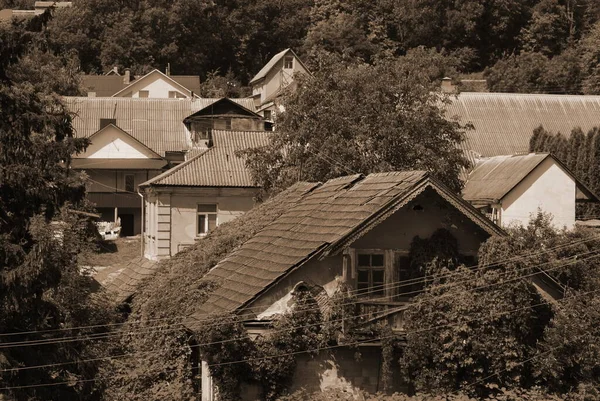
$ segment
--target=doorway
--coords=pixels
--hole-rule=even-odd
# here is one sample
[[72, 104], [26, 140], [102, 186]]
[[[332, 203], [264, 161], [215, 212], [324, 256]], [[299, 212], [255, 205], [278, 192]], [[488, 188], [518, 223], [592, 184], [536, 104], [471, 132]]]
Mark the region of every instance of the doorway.
[[119, 214], [118, 217], [120, 218], [121, 224], [121, 231], [120, 235], [123, 237], [124, 236], [133, 236], [134, 234], [134, 215], [132, 214]]

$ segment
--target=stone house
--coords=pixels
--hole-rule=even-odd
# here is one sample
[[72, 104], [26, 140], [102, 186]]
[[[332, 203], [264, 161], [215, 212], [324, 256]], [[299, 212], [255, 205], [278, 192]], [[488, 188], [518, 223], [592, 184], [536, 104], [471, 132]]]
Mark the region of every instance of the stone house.
[[472, 204], [496, 223], [505, 227], [515, 223], [527, 226], [531, 216], [537, 214], [538, 210], [552, 214], [555, 227], [571, 229], [575, 226], [576, 206], [577, 202], [599, 202], [598, 197], [594, 194], [559, 160], [549, 153], [532, 153], [521, 155], [498, 156], [481, 159], [467, 177], [462, 194], [464, 199]]
[[[292, 294], [300, 285], [315, 288], [326, 298], [331, 298], [342, 284], [354, 290], [359, 296], [358, 304], [365, 324], [380, 322], [387, 324], [398, 334], [403, 333], [403, 312], [410, 303], [410, 296], [395, 283], [413, 276], [409, 254], [414, 237], [426, 239], [442, 229], [457, 240], [459, 254], [467, 261], [475, 261], [480, 244], [491, 236], [504, 235], [502, 230], [465, 201], [424, 171], [406, 171], [342, 177], [323, 183], [298, 183], [274, 201], [289, 203], [285, 212], [215, 266], [203, 279], [218, 283], [217, 287], [186, 321], [186, 326], [192, 331], [198, 330], [212, 314], [237, 313], [251, 336], [268, 335], [273, 317], [286, 311]], [[353, 349], [343, 348], [298, 365], [290, 391], [303, 387], [310, 391], [333, 387], [349, 390], [358, 389], [374, 392], [380, 389], [379, 365], [381, 356], [380, 343], [376, 341], [359, 347], [362, 355], [360, 364], [352, 359]], [[202, 363], [202, 400], [212, 401], [214, 393], [208, 364]], [[245, 399], [256, 399], [248, 389]]]

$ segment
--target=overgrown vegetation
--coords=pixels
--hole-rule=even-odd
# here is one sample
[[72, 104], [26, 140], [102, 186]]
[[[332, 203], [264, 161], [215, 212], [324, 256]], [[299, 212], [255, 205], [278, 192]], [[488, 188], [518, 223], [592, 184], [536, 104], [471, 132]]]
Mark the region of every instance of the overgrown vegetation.
[[[115, 321], [112, 306], [102, 292], [96, 294], [93, 280], [78, 264], [78, 255], [92, 245], [93, 230], [89, 230], [87, 219], [72, 209], [86, 209], [84, 179], [67, 167], [72, 155], [85, 149], [88, 140], [74, 138], [70, 115], [47, 83], [47, 78], [32, 82], [25, 75], [36, 52], [41, 28], [47, 16], [43, 15], [24, 24], [0, 29], [0, 379], [1, 393], [14, 400], [85, 399], [92, 400], [101, 398], [102, 386], [95, 381], [100, 361], [106, 354], [103, 338], [108, 329], [105, 325]], [[69, 76], [56, 69], [55, 82], [69, 82]]]

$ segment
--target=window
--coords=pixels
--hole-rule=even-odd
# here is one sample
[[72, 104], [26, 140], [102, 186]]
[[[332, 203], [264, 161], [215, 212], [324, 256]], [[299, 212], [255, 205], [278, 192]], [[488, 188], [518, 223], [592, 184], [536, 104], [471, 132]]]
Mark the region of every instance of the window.
[[140, 90], [138, 94], [139, 96], [139, 98], [148, 98], [149, 96], [149, 91], [147, 90]]
[[292, 56], [285, 56], [284, 61], [284, 69], [293, 69], [293, 65], [294, 57]]
[[100, 121], [100, 128], [98, 129], [101, 129], [111, 124], [116, 125], [116, 119], [108, 118], [101, 118]]
[[267, 120], [272, 120], [272, 111], [270, 110], [264, 110], [264, 118]]
[[125, 191], [131, 192], [135, 192], [135, 176], [132, 174], [126, 174], [124, 177], [124, 183]]
[[384, 256], [383, 254], [371, 254], [357, 254], [357, 295], [362, 296], [375, 297], [379, 297], [383, 296], [385, 292], [384, 285], [385, 279]]
[[212, 230], [217, 226], [217, 204], [197, 204], [197, 235], [201, 236], [205, 235]]
[[194, 143], [198, 143], [200, 141], [209, 139], [210, 134], [212, 127], [212, 123], [209, 121], [196, 121], [191, 123], [191, 129], [192, 139]]
[[225, 121], [225, 129], [227, 130], [231, 130], [232, 128], [232, 119], [230, 118], [226, 118]]
[[168, 91], [168, 97], [171, 98], [185, 98], [186, 96], [181, 93], [177, 91]]

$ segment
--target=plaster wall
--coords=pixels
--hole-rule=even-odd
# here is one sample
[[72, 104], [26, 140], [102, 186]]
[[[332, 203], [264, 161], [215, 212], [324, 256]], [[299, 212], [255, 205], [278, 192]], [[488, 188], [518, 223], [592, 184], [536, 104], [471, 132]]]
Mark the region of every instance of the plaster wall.
[[225, 223], [234, 219], [254, 207], [254, 199], [257, 189], [249, 188], [171, 188], [169, 192], [162, 192], [151, 194], [146, 194], [147, 205], [145, 218], [147, 222], [145, 256], [150, 259], [163, 259], [171, 256], [191, 245], [200, 238], [197, 234], [197, 204], [217, 204], [217, 225]]
[[550, 158], [547, 158], [520, 183], [502, 199], [501, 220], [502, 227], [517, 224], [528, 225], [531, 214], [536, 215], [539, 207], [543, 212], [552, 214], [554, 227], [561, 229], [565, 227], [571, 230], [575, 224], [576, 183], [572, 177]]
[[309, 73], [294, 56], [293, 69], [283, 69], [285, 56], [269, 71], [261, 85], [262, 89], [256, 92], [254, 90], [252, 94], [261, 93], [261, 104], [265, 102], [265, 100], [281, 89], [290, 84], [293, 80], [294, 74], [299, 73]]
[[139, 98], [139, 91], [144, 90], [149, 91], [148, 98], [169, 98], [169, 91], [178, 91], [182, 97], [189, 98], [182, 90], [167, 81], [160, 74], [156, 73], [143, 79], [135, 81], [126, 92], [121, 95], [123, 97], [130, 97]]
[[465, 255], [476, 255], [481, 243], [487, 239], [490, 235], [441, 197], [433, 190], [428, 188], [405, 206], [351, 245], [352, 248], [361, 249], [389, 249], [409, 251], [411, 242], [416, 235], [422, 238], [428, 238], [438, 229], [447, 229], [457, 239], [460, 252]]
[[162, 172], [161, 170], [96, 170], [89, 169], [85, 170], [90, 179], [86, 186], [87, 192], [108, 192], [125, 191], [125, 175], [134, 175], [134, 186], [137, 190], [138, 185], [156, 176]]
[[156, 158], [157, 156], [143, 145], [130, 136], [125, 134], [116, 128], [110, 126], [103, 131], [92, 138], [92, 142], [83, 154], [76, 157], [80, 158], [111, 159], [141, 159]]

